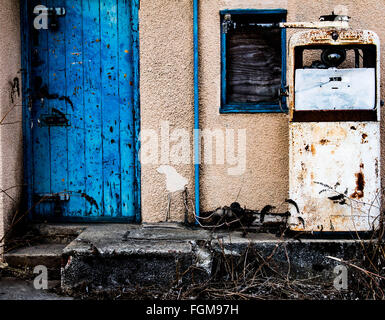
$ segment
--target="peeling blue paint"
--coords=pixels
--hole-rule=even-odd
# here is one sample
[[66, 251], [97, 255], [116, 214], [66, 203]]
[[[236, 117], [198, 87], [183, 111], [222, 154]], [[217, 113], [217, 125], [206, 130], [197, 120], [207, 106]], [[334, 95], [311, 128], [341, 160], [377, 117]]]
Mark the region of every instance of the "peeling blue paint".
[[[27, 183], [26, 191], [29, 208], [34, 207], [33, 213], [34, 219], [69, 221], [113, 221], [140, 222], [140, 168], [138, 154], [140, 146], [139, 135], [140, 126], [139, 93], [139, 56], [138, 13], [139, 1], [113, 0], [52, 0], [32, 1], [22, 0], [23, 77], [24, 99], [23, 113], [25, 150], [25, 179]], [[66, 7], [66, 16], [58, 18], [58, 28], [54, 30], [33, 30], [33, 7], [39, 4], [49, 7]], [[51, 113], [53, 108], [69, 118], [70, 126], [44, 126], [39, 120], [43, 115]], [[54, 195], [59, 193], [68, 194], [70, 198], [62, 202], [45, 201], [44, 195]], [[45, 95], [63, 97], [68, 99], [44, 98], [43, 91]], [[35, 86], [38, 78], [42, 81], [39, 89]], [[42, 196], [44, 201], [33, 207]], [[69, 105], [68, 98], [74, 106]]]

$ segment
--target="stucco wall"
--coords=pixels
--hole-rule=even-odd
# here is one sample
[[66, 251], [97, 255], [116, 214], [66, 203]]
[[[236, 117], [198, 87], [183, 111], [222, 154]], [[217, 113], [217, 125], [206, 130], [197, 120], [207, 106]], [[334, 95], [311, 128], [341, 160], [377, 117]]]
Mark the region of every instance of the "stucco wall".
[[229, 205], [236, 200], [243, 206], [253, 209], [260, 209], [268, 204], [279, 207], [287, 197], [288, 191], [288, 123], [286, 114], [261, 113], [253, 114], [219, 114], [220, 98], [220, 75], [221, 69], [220, 46], [220, 20], [219, 11], [225, 9], [242, 9], [246, 8], [261, 9], [273, 9], [280, 8], [287, 9], [287, 0], [271, 1], [235, 1], [223, 0], [221, 1], [201, 1], [200, 8], [200, 50], [201, 66], [200, 70], [201, 100], [200, 113], [201, 119], [200, 124], [202, 128], [218, 129], [246, 129], [246, 169], [243, 174], [231, 176], [228, 172], [229, 165], [203, 165], [201, 172], [201, 203], [202, 211], [212, 210], [220, 206]]
[[[289, 171], [288, 150], [288, 117], [284, 114], [229, 114], [223, 115], [219, 114], [220, 98], [220, 23], [219, 11], [223, 9], [239, 9], [246, 8], [263, 9], [288, 8], [288, 21], [315, 21], [323, 14], [330, 14], [337, 5], [345, 5], [349, 10], [349, 14], [352, 18], [352, 27], [371, 29], [378, 33], [382, 41], [385, 42], [385, 26], [380, 21], [385, 8], [381, 2], [373, 0], [360, 1], [266, 0], [212, 0], [200, 2], [199, 10], [200, 80], [200, 128], [212, 130], [219, 129], [225, 133], [227, 129], [235, 129], [235, 138], [239, 129], [246, 129], [247, 134], [246, 157], [246, 169], [243, 174], [233, 176], [227, 171], [233, 165], [223, 164], [201, 164], [201, 211], [209, 211], [237, 200], [243, 206], [254, 209], [259, 209], [268, 204], [276, 206], [280, 211], [285, 209], [284, 201], [288, 195], [288, 175]], [[160, 121], [169, 120], [172, 127], [193, 129], [193, 77], [192, 1], [155, 1], [143, 0], [141, 7], [141, 92], [142, 128], [152, 128], [159, 132]], [[143, 221], [160, 221], [164, 218], [167, 194], [164, 177], [156, 172], [156, 166], [143, 165], [142, 177]], [[190, 181], [189, 190], [193, 194], [192, 183], [194, 178], [192, 165], [182, 165], [174, 167]], [[182, 218], [184, 209], [180, 201], [173, 209], [173, 218]], [[385, 76], [383, 63], [382, 70], [382, 84]], [[288, 29], [288, 38], [295, 31]], [[385, 167], [382, 161], [382, 171], [384, 177]], [[384, 125], [381, 132], [384, 138]], [[384, 157], [385, 148], [381, 148]], [[385, 115], [382, 111], [382, 121]]]
[[[286, 199], [288, 191], [288, 128], [286, 115], [280, 114], [219, 115], [220, 95], [220, 47], [219, 10], [227, 8], [286, 8], [287, 1], [233, 1], [200, 1], [199, 13], [200, 25], [200, 128], [210, 130], [221, 129], [225, 136], [227, 129], [235, 129], [235, 136], [237, 140], [237, 129], [247, 129], [247, 166], [244, 174], [232, 176], [228, 175], [228, 169], [235, 165], [207, 164], [203, 161], [201, 168], [201, 211], [208, 211], [220, 206], [227, 205], [236, 200], [250, 208], [259, 208], [267, 204], [279, 205]], [[153, 1], [145, 0], [141, 2], [140, 21], [141, 78], [140, 83], [141, 107], [141, 122], [142, 130], [154, 129], [160, 137], [161, 121], [169, 121], [171, 131], [175, 128], [184, 128], [192, 133], [190, 139], [192, 147], [193, 115], [193, 28], [192, 1], [187, 0], [177, 1]], [[192, 159], [193, 149], [190, 154], [191, 163], [178, 165], [160, 162], [156, 165], [142, 164], [142, 205], [143, 221], [148, 222], [163, 221], [167, 207], [167, 194], [165, 177], [159, 174], [156, 170], [161, 164], [170, 164], [182, 175], [190, 181], [188, 188], [191, 201], [194, 194], [193, 184], [194, 176]], [[181, 193], [173, 194], [171, 214], [173, 220], [183, 220], [184, 210]]]
[[21, 100], [15, 88], [12, 95], [11, 84], [17, 76], [21, 89], [20, 56], [21, 52], [20, 43], [20, 15], [19, 2], [14, 0], [0, 0], [1, 15], [0, 16], [0, 118], [2, 122], [0, 126], [0, 188], [3, 190], [0, 194], [0, 239], [1, 239], [7, 227], [7, 223], [9, 219], [16, 210], [20, 196], [22, 180], [22, 130], [21, 117], [22, 113]]
[[[219, 114], [220, 96], [220, 39], [219, 10], [235, 8], [288, 8], [288, 21], [317, 20], [320, 15], [330, 13], [336, 5], [341, 4], [348, 6], [352, 27], [371, 29], [378, 33], [382, 41], [385, 42], [385, 25], [381, 22], [385, 7], [381, 1], [373, 0], [356, 1], [314, 0], [211, 0], [200, 2], [199, 13], [200, 25], [200, 126], [204, 129], [247, 129], [246, 168], [244, 174], [232, 176], [227, 173], [231, 165], [201, 165], [201, 207], [204, 212], [223, 205], [227, 205], [236, 200], [249, 208], [260, 209], [267, 204], [279, 206], [288, 195], [288, 117], [283, 114]], [[141, 122], [142, 130], [154, 129], [159, 137], [159, 162], [142, 165], [142, 205], [143, 221], [152, 222], [164, 220], [167, 207], [166, 177], [155, 170], [162, 164], [172, 165], [189, 182], [187, 186], [192, 201], [194, 194], [194, 169], [191, 149], [190, 162], [177, 164], [161, 159], [161, 126], [170, 126], [170, 133], [177, 129], [184, 129], [191, 134], [189, 138], [192, 146], [193, 118], [193, 23], [192, 0], [141, 0], [140, 19], [140, 66]], [[20, 79], [19, 1], [9, 0], [0, 0], [1, 13], [0, 24], [0, 113], [2, 117], [12, 108], [0, 130], [1, 143], [0, 186], [4, 190], [21, 184], [22, 162], [21, 113], [20, 100], [16, 99], [16, 106], [13, 110], [10, 95], [10, 84], [17, 75]], [[4, 213], [10, 214], [14, 212], [14, 201], [3, 193], [0, 196], [0, 237], [4, 230], [3, 219]], [[172, 196], [171, 220], [183, 220], [184, 210], [181, 192]], [[7, 191], [18, 202], [20, 187]], [[385, 80], [385, 68], [382, 64], [382, 85]], [[384, 125], [385, 115], [382, 111], [382, 123]], [[383, 160], [382, 171], [384, 177], [385, 169]], [[382, 61], [384, 61], [384, 49], [382, 49]], [[385, 157], [385, 147], [381, 154]], [[382, 124], [382, 137], [385, 129]]]
[[[140, 15], [140, 62], [141, 130], [155, 130], [159, 137], [159, 160], [149, 164], [142, 164], [142, 221], [151, 222], [165, 221], [167, 202], [166, 176], [157, 172], [157, 168], [163, 164], [173, 166], [179, 174], [189, 180], [188, 189], [191, 195], [193, 191], [193, 164], [175, 164], [161, 158], [161, 141], [160, 137], [162, 122], [164, 127], [170, 126], [170, 134], [176, 129], [184, 129], [191, 134], [193, 129], [193, 9], [191, 0], [164, 0], [160, 1], [146, 0], [141, 0]], [[172, 195], [171, 220], [177, 221], [183, 219], [184, 209], [181, 192]]]

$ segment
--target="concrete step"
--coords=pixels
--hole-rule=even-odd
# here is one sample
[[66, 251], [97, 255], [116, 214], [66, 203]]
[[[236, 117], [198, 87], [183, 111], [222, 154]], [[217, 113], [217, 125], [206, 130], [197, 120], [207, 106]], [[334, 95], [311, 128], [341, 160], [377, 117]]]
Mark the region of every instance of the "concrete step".
[[122, 224], [91, 225], [65, 248], [63, 255], [62, 282], [62, 288], [65, 292], [70, 293], [86, 289], [107, 290], [124, 286], [130, 287], [160, 285], [167, 287], [174, 282], [183, 279], [190, 279], [193, 272], [196, 280], [207, 272], [195, 269], [188, 273], [184, 272], [194, 264], [194, 255], [192, 251], [192, 243], [208, 236], [204, 230], [192, 231], [170, 225], [150, 225], [142, 226]]
[[60, 279], [60, 273], [62, 261], [62, 253], [67, 244], [57, 244], [40, 244], [28, 247], [20, 248], [9, 252], [5, 254], [5, 260], [8, 265], [13, 268], [26, 268], [32, 271], [37, 266], [42, 265], [47, 267], [49, 274], [49, 280], [56, 280]]
[[186, 283], [206, 281], [212, 278], [219, 280], [228, 278], [232, 267], [241, 269], [252, 262], [252, 268], [256, 270], [267, 261], [284, 275], [288, 274], [295, 279], [305, 279], [316, 277], [331, 285], [335, 276], [333, 269], [339, 263], [326, 257], [331, 256], [345, 260], [359, 258], [362, 254], [362, 242], [354, 240], [317, 240], [309, 239], [299, 240], [278, 238], [272, 234], [252, 233], [245, 235], [240, 232], [218, 232], [212, 233], [202, 229], [194, 230], [159, 224], [142, 226], [124, 225], [98, 225], [90, 226], [65, 248], [63, 253], [62, 288], [67, 293], [86, 289], [107, 290], [122, 287], [142, 287], [158, 285], [168, 289], [177, 283]]
[[68, 244], [78, 236], [82, 232], [88, 227], [84, 224], [56, 224], [48, 223], [50, 224], [41, 223], [39, 224], [33, 224], [29, 226], [30, 231], [34, 233], [38, 238], [40, 243], [45, 243]]
[[127, 224], [93, 224], [68, 229], [64, 226], [40, 226], [40, 234], [45, 234], [52, 238], [59, 234], [75, 237], [71, 243], [43, 243], [9, 252], [5, 255], [6, 262], [12, 267], [33, 269], [37, 265], [47, 266], [49, 273], [49, 280], [61, 280], [62, 290], [68, 293], [87, 290], [105, 291], [123, 287], [132, 288], [158, 285], [169, 289], [176, 284], [226, 279], [231, 275], [245, 273], [244, 266], [249, 266], [251, 274], [267, 261], [269, 265], [284, 275], [289, 275], [295, 279], [307, 279], [316, 277], [332, 285], [335, 275], [333, 269], [339, 263], [327, 257], [330, 256], [345, 260], [362, 259], [362, 245], [367, 242], [348, 239], [308, 239], [278, 238], [274, 235], [266, 233], [249, 233], [220, 231], [212, 232], [202, 229], [192, 229], [170, 224], [131, 225]]
[[61, 296], [55, 293], [54, 289], [60, 285], [60, 281], [48, 281], [48, 290], [38, 290], [34, 288], [33, 281], [22, 280], [15, 278], [0, 278], [0, 300], [23, 300], [21, 301], [29, 300], [27, 301], [34, 300], [74, 300], [70, 297]]

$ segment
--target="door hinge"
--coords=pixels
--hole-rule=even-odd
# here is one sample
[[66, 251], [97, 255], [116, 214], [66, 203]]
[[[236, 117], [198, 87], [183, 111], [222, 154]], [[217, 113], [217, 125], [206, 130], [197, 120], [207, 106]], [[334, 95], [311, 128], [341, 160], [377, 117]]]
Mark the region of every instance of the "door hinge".
[[52, 113], [50, 114], [42, 114], [40, 118], [38, 120], [38, 125], [41, 127], [47, 127], [45, 126], [52, 127], [58, 126], [63, 127], [67, 127], [71, 126], [70, 121], [70, 116], [69, 114], [65, 114], [59, 110], [55, 108], [52, 108]]

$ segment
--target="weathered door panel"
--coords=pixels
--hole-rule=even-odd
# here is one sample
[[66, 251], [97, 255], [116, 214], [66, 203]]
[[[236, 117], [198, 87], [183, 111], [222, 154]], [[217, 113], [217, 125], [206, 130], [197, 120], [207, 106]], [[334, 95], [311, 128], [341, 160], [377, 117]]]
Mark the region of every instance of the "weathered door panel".
[[296, 202], [300, 212], [293, 206], [291, 210], [290, 226], [292, 230], [301, 231], [367, 231], [378, 225], [378, 219], [380, 212], [380, 194], [381, 190], [379, 174], [380, 166], [380, 141], [378, 137], [380, 133], [380, 127], [378, 122], [329, 122], [317, 123], [313, 122], [303, 123], [290, 123], [290, 198]]
[[[69, 220], [112, 220], [137, 221], [139, 208], [138, 171], [137, 149], [138, 145], [138, 64], [137, 1], [113, 0], [49, 0], [45, 1], [29, 1], [28, 5], [30, 33], [29, 42], [31, 51], [29, 84], [32, 107], [30, 111], [25, 108], [26, 118], [31, 118], [31, 125], [25, 125], [26, 130], [30, 130], [31, 141], [26, 141], [31, 155], [31, 165], [27, 166], [27, 180], [32, 183], [29, 196], [35, 204], [34, 215], [36, 219]], [[57, 17], [57, 27], [37, 30], [33, 28], [34, 10], [35, 5], [43, 5], [49, 8], [65, 8], [66, 15]]]
[[[84, 100], [88, 106], [85, 109], [85, 139], [87, 142], [85, 146], [85, 153], [88, 156], [85, 158], [87, 175], [86, 174], [88, 193], [93, 195], [96, 205], [88, 201], [85, 202], [86, 210], [91, 217], [97, 217], [103, 208], [101, 206], [103, 203], [103, 147], [101, 142], [102, 132], [102, 94], [94, 94], [101, 91], [102, 85], [102, 81], [101, 77], [93, 77], [93, 71], [101, 69], [101, 60], [100, 56], [101, 42], [94, 39], [91, 41], [85, 41], [83, 45], [84, 53], [84, 72], [85, 76], [84, 81]], [[83, 13], [83, 30], [84, 34], [91, 34], [100, 27], [100, 1], [86, 0], [83, 5], [86, 9]]]
[[[44, 84], [44, 79], [49, 79], [48, 60], [48, 35], [45, 31], [39, 34], [33, 32], [31, 42], [32, 46], [31, 61], [31, 85], [33, 90], [31, 99], [32, 103], [31, 117], [34, 119], [42, 119], [47, 112], [49, 100], [46, 98], [48, 89], [46, 84]], [[51, 153], [49, 148], [50, 140], [50, 133], [49, 127], [39, 127], [37, 122], [32, 120], [31, 124], [33, 152], [33, 158], [29, 160], [32, 162], [33, 188], [33, 202], [37, 203], [43, 195], [50, 194], [51, 186], [51, 174], [50, 165]], [[52, 212], [53, 208], [52, 203], [47, 200], [39, 204], [39, 212], [41, 216], [49, 216]], [[48, 1], [44, 0], [40, 4], [44, 5], [48, 5]], [[36, 5], [38, 4], [35, 0]]]

